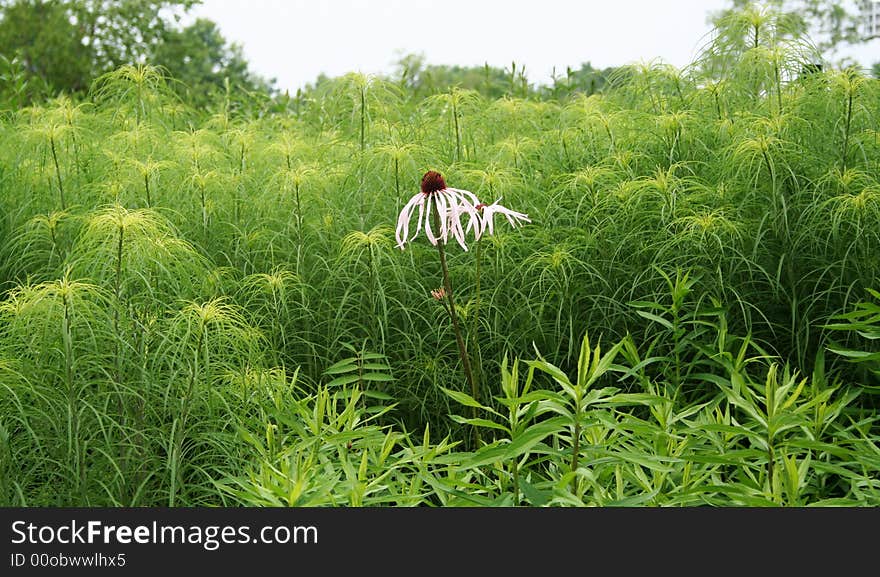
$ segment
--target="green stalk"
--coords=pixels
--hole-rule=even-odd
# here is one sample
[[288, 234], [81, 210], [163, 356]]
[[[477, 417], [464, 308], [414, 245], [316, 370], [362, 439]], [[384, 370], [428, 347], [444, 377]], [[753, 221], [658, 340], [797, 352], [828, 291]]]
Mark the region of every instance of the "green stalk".
[[204, 321], [199, 324], [199, 336], [191, 368], [191, 372], [186, 391], [182, 400], [180, 416], [175, 420], [173, 434], [174, 443], [172, 447], [171, 480], [171, 486], [169, 494], [169, 507], [174, 507], [180, 472], [180, 457], [188, 413], [196, 378], [199, 372], [200, 358], [206, 330]]
[[281, 306], [281, 298], [279, 298], [278, 290], [273, 285], [272, 290], [272, 296], [274, 316], [273, 321], [273, 330], [275, 335], [280, 335], [280, 345], [282, 354], [285, 354], [287, 350], [287, 345], [286, 334], [283, 328], [282, 320], [285, 316], [283, 313]]
[[359, 214], [361, 226], [364, 226], [366, 206], [366, 195], [364, 190], [365, 172], [364, 160], [365, 146], [366, 114], [366, 87], [362, 86], [360, 90], [360, 134], [359, 138], [360, 150], [360, 156], [358, 164], [358, 169], [359, 187], [361, 200]]
[[455, 133], [456, 141], [456, 161], [461, 161], [461, 138], [460, 127], [458, 118], [457, 101], [455, 94], [454, 93], [452, 98], [453, 112], [453, 116]]
[[207, 239], [208, 229], [208, 214], [207, 210], [205, 189], [204, 184], [200, 183], [199, 185], [200, 195], [200, 199], [202, 215], [203, 233], [205, 238]]
[[146, 170], [144, 173], [144, 181], [146, 200], [147, 207], [151, 209], [151, 196], [149, 184], [149, 174]]
[[77, 175], [81, 175], [81, 171], [78, 140], [77, 140], [75, 131], [73, 129], [73, 125], [68, 121], [68, 125], [71, 129], [71, 138], [73, 151], [74, 161], [74, 166], [76, 170]]
[[362, 87], [360, 91], [360, 149], [363, 154], [365, 148], [365, 138], [366, 116], [366, 88]]
[[63, 262], [63, 256], [61, 251], [61, 247], [59, 246], [56, 234], [56, 225], [51, 219], [47, 222], [49, 223], [48, 227], [52, 244], [52, 253], [57, 252]]
[[244, 175], [246, 165], [245, 156], [245, 144], [243, 139], [240, 146], [239, 159], [239, 166], [238, 171], [239, 179], [236, 187], [235, 188], [233, 207], [233, 219], [237, 229], [240, 223], [240, 211], [241, 197], [240, 192], [243, 187]]
[[79, 492], [82, 484], [82, 476], [84, 472], [80, 462], [78, 406], [78, 397], [74, 382], [74, 366], [71, 323], [71, 306], [69, 294], [65, 292], [63, 296], [63, 306], [64, 310], [62, 322], [62, 337], [64, 352], [64, 373], [67, 392], [68, 448], [68, 455], [74, 470], [75, 491]]
[[143, 95], [142, 96], [143, 89], [142, 82], [136, 83], [137, 89], [136, 91], [138, 104], [136, 107], [136, 126], [140, 126], [142, 117], [145, 113], [145, 109]]
[[572, 171], [571, 167], [572, 165], [568, 148], [564, 132], [560, 135], [561, 147], [562, 147], [564, 163], [567, 171]]
[[514, 506], [519, 506], [520, 502], [519, 475], [518, 460], [514, 458], [512, 465], [513, 494], [514, 502]]
[[[472, 315], [472, 319], [470, 335], [477, 363], [474, 373], [475, 387], [476, 391], [480, 391], [480, 377], [481, 355], [478, 336], [479, 326], [479, 313], [481, 286], [481, 239], [477, 239], [475, 246], [475, 265], [476, 271], [475, 294], [474, 309]], [[476, 395], [474, 400], [479, 400]]]
[[783, 105], [782, 98], [782, 87], [778, 61], [774, 60], [774, 78], [776, 85], [777, 104], [778, 110], [778, 115], [782, 116]]
[[[759, 23], [753, 26], [753, 39], [753, 49], [757, 49], [759, 47], [760, 27]], [[756, 75], [753, 84], [752, 93], [752, 97], [753, 101], [757, 101], [760, 95], [760, 82]]]
[[[114, 348], [114, 355], [116, 365], [114, 379], [117, 385], [121, 388], [122, 380], [122, 355], [121, 342], [123, 337], [120, 330], [120, 310], [123, 306], [121, 292], [121, 279], [125, 228], [121, 223], [118, 227], [118, 236], [116, 256], [114, 284], [114, 294], [115, 300], [113, 310]], [[126, 428], [127, 407], [124, 396], [121, 390], [117, 393], [117, 409], [121, 425]], [[124, 444], [119, 444], [119, 457], [121, 464], [121, 469], [126, 472], [127, 478], [128, 463]]]
[[295, 194], [297, 217], [297, 231], [298, 241], [296, 266], [297, 274], [300, 274], [301, 258], [303, 246], [303, 223], [300, 193], [300, 185], [298, 181], [295, 185]]
[[121, 300], [121, 272], [123, 255], [124, 237], [124, 226], [120, 225], [118, 228], [118, 236], [114, 284], [114, 289], [115, 303], [113, 320], [114, 328], [114, 332], [117, 338], [115, 343], [116, 371], [116, 380], [118, 384], [121, 379], [121, 354], [119, 342], [121, 336], [119, 333], [119, 310], [122, 305]]
[[[785, 207], [784, 199], [780, 198], [781, 193], [778, 189], [776, 174], [772, 163], [766, 150], [762, 150], [762, 156], [768, 171], [771, 178], [771, 183], [774, 206], [777, 210], [786, 208]], [[783, 218], [785, 218], [785, 214], [783, 214]]]
[[50, 144], [53, 161], [56, 175], [60, 201], [62, 210], [66, 210], [66, 204], [62, 180], [59, 163], [57, 156], [55, 140], [53, 136], [50, 136]]
[[[464, 372], [471, 389], [472, 397], [478, 401], [478, 393], [465, 342], [462, 336], [456, 311], [452, 287], [448, 269], [443, 239], [438, 239], [437, 244], [441, 265], [444, 287], [448, 304], [448, 310], [451, 320]], [[432, 216], [435, 230], [439, 231], [441, 227], [439, 211], [437, 204], [436, 197], [432, 197]], [[478, 444], [480, 440], [479, 430], [474, 426], [475, 438]], [[476, 408], [474, 408], [474, 416], [476, 416]]]
[[841, 157], [841, 173], [845, 172], [847, 167], [847, 160], [852, 118], [853, 100], [853, 95], [852, 90], [850, 90], [848, 96], [844, 140]]
[[400, 197], [399, 174], [399, 160], [396, 155], [394, 158], [394, 175], [395, 189], [396, 195], [395, 197], [399, 203]]
[[772, 424], [775, 419], [776, 413], [776, 387], [777, 385], [775, 367], [772, 367], [770, 376], [767, 380], [766, 385], [765, 395], [767, 422], [767, 457], [768, 455], [767, 471], [770, 494], [774, 496], [775, 453], [774, 444], [775, 428]]
[[576, 400], [576, 411], [574, 417], [573, 444], [572, 448], [571, 471], [573, 476], [571, 482], [571, 489], [573, 494], [577, 494], [577, 478], [576, 473], [579, 463], [581, 428], [580, 418], [581, 412], [582, 392], [580, 384], [576, 388], [577, 395]]
[[377, 328], [378, 319], [376, 313], [376, 278], [374, 274], [375, 270], [373, 250], [372, 243], [367, 248], [367, 290], [366, 290], [368, 305], [368, 311], [370, 319], [369, 323], [371, 327], [371, 334], [375, 335], [378, 333]]

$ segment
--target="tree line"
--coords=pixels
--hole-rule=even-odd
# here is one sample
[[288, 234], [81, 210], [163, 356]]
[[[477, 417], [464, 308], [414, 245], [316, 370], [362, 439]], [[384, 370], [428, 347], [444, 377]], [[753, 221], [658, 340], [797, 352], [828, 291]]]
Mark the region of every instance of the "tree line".
[[[148, 63], [164, 71], [181, 100], [196, 108], [229, 107], [231, 99], [241, 106], [288, 108], [306, 100], [311, 93], [334, 80], [323, 74], [293, 95], [279, 89], [274, 78], [266, 78], [254, 73], [239, 44], [226, 40], [215, 21], [200, 16], [185, 24], [185, 17], [201, 0], [0, 0], [0, 109], [15, 109], [61, 94], [83, 96], [98, 78], [125, 64]], [[530, 82], [525, 68], [513, 61], [509, 67], [430, 64], [421, 53], [400, 56], [389, 79], [416, 97], [445, 92], [455, 86], [493, 98], [504, 96], [563, 99], [576, 94], [593, 94], [603, 91], [611, 83], [626, 82], [628, 66], [596, 68], [588, 61], [564, 71], [554, 71], [549, 86]], [[835, 0], [768, 0], [768, 7], [785, 10], [789, 22], [787, 30], [793, 37], [809, 32], [815, 35], [817, 49], [831, 58], [843, 43], [860, 43], [858, 13]], [[729, 0], [727, 9], [708, 15], [711, 26], [748, 4], [748, 0]], [[880, 62], [874, 65], [873, 75], [880, 75]]]

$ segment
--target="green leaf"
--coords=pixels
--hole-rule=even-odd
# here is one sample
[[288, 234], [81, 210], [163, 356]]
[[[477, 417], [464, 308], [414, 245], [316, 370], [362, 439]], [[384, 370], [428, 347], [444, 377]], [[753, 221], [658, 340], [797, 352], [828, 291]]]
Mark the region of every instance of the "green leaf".
[[549, 502], [553, 495], [552, 491], [539, 489], [524, 479], [520, 479], [519, 486], [527, 502], [532, 505], [538, 507], [544, 506]]
[[389, 371], [392, 369], [389, 365], [382, 363], [363, 363], [360, 367], [364, 370], [372, 370]]
[[650, 492], [642, 493], [617, 500], [609, 501], [604, 504], [604, 506], [611, 507], [634, 507], [639, 506], [651, 500], [659, 493], [659, 488]]
[[340, 386], [352, 383], [360, 380], [362, 378], [358, 375], [354, 374], [355, 375], [348, 375], [336, 378], [327, 383], [326, 387], [333, 387]]
[[866, 351], [853, 350], [834, 348], [828, 348], [833, 352], [839, 355], [859, 361], [880, 361], [880, 352], [874, 352], [874, 353]]
[[[615, 358], [621, 349], [625, 341], [621, 341], [616, 344], [597, 361], [591, 369], [588, 383], [579, 383], [579, 385], [591, 386], [594, 382], [606, 373], [611, 367]], [[595, 356], [598, 357], [599, 353], [598, 346], [596, 349]]]
[[658, 323], [670, 330], [673, 330], [673, 324], [669, 321], [657, 315], [640, 310], [634, 311], [640, 316]]
[[323, 374], [328, 375], [350, 372], [357, 369], [357, 365], [355, 364], [356, 358], [347, 358], [335, 363], [326, 369]]
[[441, 390], [455, 401], [463, 405], [476, 408], [486, 408], [470, 396], [464, 392], [455, 391], [442, 387], [440, 387]]
[[493, 500], [486, 497], [467, 492], [462, 491], [451, 485], [444, 483], [432, 475], [425, 473], [419, 473], [421, 479], [439, 493], [447, 493], [471, 503], [476, 506], [488, 507], [493, 505]]
[[385, 393], [371, 390], [366, 390], [362, 393], [367, 397], [372, 398], [379, 400], [391, 400], [394, 398], [390, 395]]
[[545, 361], [537, 360], [530, 361], [527, 361], [527, 364], [532, 367], [542, 371], [554, 378], [557, 382], [573, 390], [574, 387], [565, 373], [555, 366]]
[[497, 429], [503, 431], [509, 435], [510, 433], [510, 429], [503, 425], [499, 424], [487, 419], [477, 418], [468, 418], [458, 415], [450, 415], [451, 419], [458, 423], [486, 428]]
[[395, 377], [382, 373], [366, 373], [361, 376], [361, 380], [368, 381], [373, 381], [377, 382], [379, 381], [384, 382], [393, 381]]
[[479, 450], [468, 459], [464, 459], [462, 465], [466, 467], [476, 467], [500, 461], [506, 461], [518, 458], [529, 451], [549, 435], [563, 430], [565, 423], [563, 419], [558, 417], [531, 426], [509, 443], [491, 445]]
[[663, 461], [681, 462], [681, 459], [671, 458], [663, 458], [652, 455], [627, 451], [616, 451], [614, 454], [627, 462], [635, 463], [651, 470], [666, 473], [672, 473], [674, 468], [664, 464]]
[[661, 396], [645, 393], [626, 393], [622, 394], [616, 394], [602, 401], [603, 406], [647, 405], [648, 406], [670, 402], [670, 399]]
[[665, 311], [668, 307], [659, 303], [652, 302], [648, 301], [631, 301], [627, 305], [637, 308], [648, 308]]

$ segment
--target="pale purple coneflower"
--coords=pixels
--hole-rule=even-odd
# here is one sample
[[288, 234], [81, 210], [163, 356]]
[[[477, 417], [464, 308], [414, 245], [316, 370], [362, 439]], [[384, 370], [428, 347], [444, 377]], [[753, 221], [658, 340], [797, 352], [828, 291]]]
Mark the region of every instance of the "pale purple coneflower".
[[[427, 239], [438, 249], [443, 280], [443, 286], [432, 293], [433, 297], [442, 303], [451, 320], [462, 363], [462, 367], [475, 399], [479, 397], [466, 345], [459, 324], [446, 257], [445, 248], [450, 233], [466, 252], [465, 233], [460, 220], [463, 214], [471, 216], [469, 226], [480, 218], [476, 206], [479, 202], [476, 196], [469, 191], [447, 187], [442, 175], [435, 171], [428, 171], [423, 175], [419, 192], [409, 200], [399, 215], [396, 232], [397, 245], [402, 251], [407, 243], [416, 237], [424, 226]], [[418, 207], [416, 232], [411, 236], [409, 234], [410, 220], [415, 213]], [[474, 227], [475, 237], [478, 241], [482, 227]], [[475, 426], [474, 433], [479, 445], [479, 431]], [[436, 236], [434, 230], [438, 228]]]
[[[461, 223], [461, 216], [469, 215], [468, 231], [470, 230], [475, 219], [480, 219], [476, 207], [479, 203], [478, 197], [470, 191], [448, 187], [440, 173], [433, 171], [427, 171], [421, 181], [421, 190], [409, 200], [399, 214], [396, 232], [397, 247], [403, 250], [406, 243], [412, 241], [424, 227], [426, 236], [430, 243], [436, 246], [439, 240], [446, 244], [451, 233], [463, 250], [468, 251], [465, 241], [465, 231]], [[439, 220], [439, 230], [436, 235], [431, 226], [432, 218], [432, 203], [434, 203], [439, 214], [447, 216]], [[417, 226], [415, 232], [410, 236], [410, 222], [414, 214], [417, 214]], [[474, 227], [476, 240], [483, 229], [478, 230]]]

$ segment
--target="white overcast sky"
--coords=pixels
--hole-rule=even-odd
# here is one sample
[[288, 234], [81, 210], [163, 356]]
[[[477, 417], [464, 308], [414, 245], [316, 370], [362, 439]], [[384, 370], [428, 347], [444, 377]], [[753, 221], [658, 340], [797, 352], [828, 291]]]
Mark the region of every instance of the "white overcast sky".
[[[563, 74], [567, 65], [576, 68], [586, 61], [598, 68], [657, 59], [682, 68], [694, 59], [710, 30], [708, 15], [728, 5], [726, 0], [282, 0], [205, 0], [190, 13], [215, 20], [226, 40], [240, 44], [254, 72], [277, 81], [278, 88], [292, 91], [314, 81], [321, 72], [333, 77], [355, 70], [366, 74], [391, 73], [398, 58], [407, 53], [423, 54], [428, 64], [481, 66], [486, 62], [495, 67], [525, 66], [526, 75], [532, 82], [549, 83], [554, 65], [558, 74]], [[877, 48], [872, 49], [876, 57], [867, 59], [865, 66], [880, 59]]]

